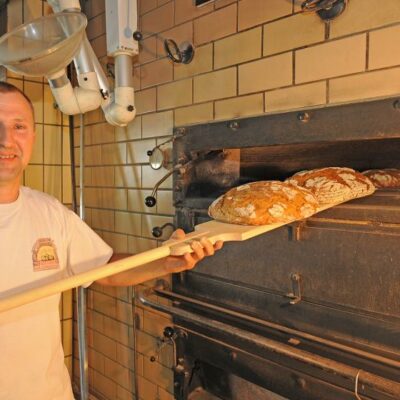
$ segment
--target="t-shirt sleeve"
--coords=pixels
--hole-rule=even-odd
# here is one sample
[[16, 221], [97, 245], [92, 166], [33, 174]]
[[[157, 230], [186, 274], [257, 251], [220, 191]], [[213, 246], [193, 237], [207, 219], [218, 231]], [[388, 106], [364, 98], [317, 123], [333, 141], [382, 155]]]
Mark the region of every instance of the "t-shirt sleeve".
[[72, 211], [68, 210], [67, 222], [68, 224], [68, 249], [67, 266], [70, 271], [74, 274], [85, 272], [96, 267], [106, 264], [113, 252], [111, 247], [104, 242], [102, 238], [96, 233]]

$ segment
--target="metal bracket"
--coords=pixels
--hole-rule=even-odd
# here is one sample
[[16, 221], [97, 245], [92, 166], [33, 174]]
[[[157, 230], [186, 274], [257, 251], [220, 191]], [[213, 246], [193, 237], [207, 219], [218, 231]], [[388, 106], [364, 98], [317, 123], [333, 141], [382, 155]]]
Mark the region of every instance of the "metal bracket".
[[292, 273], [290, 276], [291, 281], [292, 285], [292, 292], [287, 294], [286, 296], [291, 299], [290, 304], [294, 305], [298, 303], [302, 300], [301, 285], [301, 275], [298, 273]]

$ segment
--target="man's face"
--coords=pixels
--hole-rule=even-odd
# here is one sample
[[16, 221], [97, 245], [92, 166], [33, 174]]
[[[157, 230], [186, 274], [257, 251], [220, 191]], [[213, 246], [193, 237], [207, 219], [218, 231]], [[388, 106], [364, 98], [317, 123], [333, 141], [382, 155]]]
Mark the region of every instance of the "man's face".
[[0, 93], [0, 186], [11, 184], [19, 184], [23, 171], [27, 166], [31, 156], [35, 137], [33, 114], [27, 101], [20, 93]]

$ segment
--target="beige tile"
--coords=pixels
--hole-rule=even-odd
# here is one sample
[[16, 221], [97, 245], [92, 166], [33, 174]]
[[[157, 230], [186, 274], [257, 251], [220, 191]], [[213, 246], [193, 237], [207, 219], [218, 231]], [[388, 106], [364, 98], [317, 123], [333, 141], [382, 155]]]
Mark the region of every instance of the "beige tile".
[[10, 2], [9, 2], [7, 6], [7, 31], [10, 31], [23, 23], [23, 0], [15, 0]]
[[117, 344], [117, 362], [127, 368], [129, 368], [133, 370], [134, 360], [134, 352], [132, 352], [130, 348], [121, 344]]
[[97, 209], [93, 209], [92, 211], [92, 215], [91, 226], [96, 229], [100, 229], [109, 231], [113, 231], [114, 229], [114, 211], [110, 210]]
[[24, 93], [28, 96], [32, 103], [34, 108], [35, 116], [35, 121], [38, 123], [43, 123], [43, 86], [41, 83], [25, 82], [24, 85]]
[[67, 357], [68, 356], [72, 354], [72, 319], [70, 319], [62, 321], [62, 341], [64, 353]]
[[157, 109], [160, 110], [171, 108], [175, 108], [181, 106], [187, 105], [192, 103], [192, 78], [186, 79], [160, 86], [157, 89]]
[[400, 64], [400, 53], [398, 50], [400, 47], [400, 26], [396, 26], [387, 28], [376, 31], [370, 32], [369, 37], [369, 69], [381, 68]]
[[93, 375], [93, 386], [97, 389], [95, 390], [108, 399], [116, 399], [117, 393], [117, 384], [107, 377], [101, 374], [94, 370]]
[[99, 189], [91, 188], [86, 187], [84, 190], [84, 194], [85, 202], [87, 207], [100, 207], [101, 205], [101, 192]]
[[[118, 385], [117, 388], [117, 396], [116, 400], [130, 400], [134, 399], [134, 392], [131, 391], [123, 388], [123, 387]], [[131, 379], [132, 381], [134, 380], [132, 379]]]
[[44, 191], [49, 194], [55, 197], [62, 202], [62, 167], [56, 166], [44, 166]]
[[72, 304], [72, 289], [64, 292], [63, 291], [62, 297], [63, 317], [64, 319], [71, 318], [72, 318], [73, 309]]
[[135, 187], [137, 188], [141, 186], [141, 166], [119, 166], [115, 168], [115, 186], [120, 187]]
[[158, 396], [157, 393], [157, 385], [140, 376], [138, 378], [138, 391], [143, 399], [156, 400]]
[[140, 116], [136, 116], [134, 120], [131, 122], [125, 127], [115, 127], [115, 139], [117, 142], [120, 141], [124, 141], [140, 139], [141, 137], [142, 117]]
[[[123, 345], [127, 346], [129, 337], [128, 336], [128, 325], [119, 321], [114, 319], [115, 318], [104, 317], [104, 334], [108, 337]], [[131, 310], [131, 305], [127, 303], [124, 304], [128, 305]], [[132, 320], [131, 314], [129, 319]]]
[[134, 236], [129, 236], [128, 239], [128, 250], [130, 254], [135, 254], [149, 250], [157, 247], [157, 242], [158, 241]]
[[90, 133], [88, 133], [91, 137], [90, 143], [93, 144], [107, 143], [114, 142], [115, 138], [115, 127], [105, 122], [103, 123], [99, 123], [92, 125], [88, 126], [84, 129]]
[[140, 214], [124, 212], [115, 212], [115, 231], [121, 233], [136, 235], [141, 235], [141, 216]]
[[[178, 46], [185, 42], [189, 42], [193, 44], [193, 22], [189, 22], [177, 26], [167, 31], [162, 34], [164, 38], [172, 39], [176, 42]], [[164, 41], [160, 38], [157, 42], [157, 53], [158, 57], [165, 57], [166, 53], [164, 49]]]
[[197, 105], [182, 108], [178, 108], [174, 110], [175, 114], [175, 126], [179, 126], [205, 122], [213, 120], [213, 102], [208, 102], [210, 103], [205, 103]]
[[[165, 176], [168, 171], [164, 167], [158, 170], [154, 170], [149, 166], [142, 166], [142, 188], [152, 189], [159, 180]], [[168, 189], [172, 189], [172, 178], [171, 176], [165, 180], [160, 186], [160, 188]]]
[[102, 146], [101, 145], [98, 145], [94, 146], [89, 146], [84, 148], [84, 156], [85, 164], [88, 166], [98, 166], [102, 164], [101, 155], [101, 150]]
[[286, 53], [259, 60], [239, 66], [239, 94], [243, 94], [290, 85], [292, 82], [292, 53]]
[[69, 166], [63, 166], [62, 169], [63, 178], [62, 179], [62, 202], [65, 204], [72, 204], [72, 188], [71, 171], [71, 167]]
[[148, 114], [143, 116], [143, 122], [142, 126], [143, 130], [143, 138], [163, 136], [172, 135], [173, 131], [173, 111], [167, 111], [165, 112], [161, 112], [152, 114]]
[[227, 5], [238, 2], [238, 0], [215, 0], [215, 7], [216, 9], [227, 6]]
[[246, 62], [261, 57], [261, 47], [262, 27], [257, 27], [259, 28], [252, 29], [245, 32], [234, 35], [222, 40], [217, 41], [214, 46], [214, 68], [217, 69], [232, 65]]
[[117, 363], [109, 359], [105, 359], [105, 375], [111, 379], [119, 385], [129, 390], [132, 386], [130, 379], [129, 369], [128, 369]]
[[136, 101], [137, 115], [144, 114], [144, 113], [156, 111], [156, 88], [150, 88], [152, 89], [142, 90], [135, 95]]
[[145, 203], [145, 199], [146, 197], [151, 195], [151, 191], [149, 190], [129, 190], [128, 193], [128, 209], [129, 211], [138, 212], [145, 212], [154, 213], [156, 210], [156, 208], [151, 208], [146, 206]]
[[139, 44], [139, 50], [138, 63], [141, 64], [147, 63], [153, 61], [157, 58], [157, 36], [151, 36], [142, 40]]
[[67, 127], [63, 127], [62, 130], [62, 162], [64, 165], [67, 164], [71, 164], [70, 145], [70, 137], [69, 128]]
[[107, 54], [107, 49], [106, 36], [105, 34], [98, 37], [91, 41], [91, 44], [97, 58], [105, 57]]
[[174, 64], [174, 79], [181, 79], [197, 75], [203, 73], [211, 71], [213, 68], [213, 47], [211, 43], [206, 45], [195, 48], [195, 54], [193, 60], [188, 64]]
[[166, 326], [169, 326], [172, 322], [172, 318], [167, 316], [156, 313], [146, 310], [144, 310], [144, 314], [143, 325], [142, 330], [147, 333], [155, 337], [163, 337], [163, 332]]
[[290, 1], [274, 0], [268, 0], [268, 5], [265, 0], [243, 0], [239, 2], [238, 14], [239, 30], [246, 29], [260, 24], [269, 21], [288, 15], [292, 14], [292, 5]]
[[105, 1], [92, 0], [91, 3], [91, 13], [90, 17], [94, 17], [97, 15], [105, 12]]
[[396, 0], [386, 0], [378, 5], [376, 1], [372, 0], [352, 0], [342, 15], [331, 22], [330, 35], [332, 38], [349, 34], [381, 27], [396, 22], [400, 22], [400, 11], [399, 2]]
[[213, 11], [213, 4], [208, 4], [202, 7], [195, 7], [193, 0], [175, 0], [175, 24], [178, 25], [185, 21], [192, 20], [200, 16]]
[[86, 31], [89, 41], [105, 33], [106, 20], [105, 13], [103, 13], [89, 20], [88, 23]]
[[153, 10], [142, 16], [141, 21], [141, 25], [143, 33], [146, 34], [150, 33], [151, 34], [161, 32], [171, 28], [174, 24], [174, 3], [170, 2], [158, 8]]
[[29, 165], [26, 169], [24, 175], [25, 176], [24, 183], [27, 186], [40, 191], [43, 191], [44, 187], [43, 174], [43, 166], [37, 165]]
[[128, 239], [127, 235], [108, 232], [103, 232], [102, 238], [113, 248], [114, 253], [128, 253]]
[[62, 126], [56, 126], [44, 125], [44, 164], [62, 164]]
[[[168, 217], [160, 216], [156, 215], [142, 214], [142, 229], [141, 236], [149, 238], [154, 238], [152, 234], [152, 229], [157, 226], [160, 227], [167, 223], [173, 223], [172, 217]], [[170, 236], [173, 230], [168, 228], [163, 230], [163, 236], [158, 240], [167, 240]]]
[[158, 6], [165, 4], [171, 1], [174, 1], [172, 0], [158, 0], [157, 2]]
[[381, 71], [377, 71], [341, 78], [331, 80], [329, 84], [329, 103], [344, 102], [393, 95], [397, 95], [400, 91], [400, 68], [394, 68]]
[[107, 165], [114, 165], [125, 164], [127, 159], [127, 143], [116, 143], [114, 144], [106, 144], [101, 146], [101, 160], [102, 164]]
[[165, 83], [173, 79], [173, 68], [172, 61], [167, 58], [165, 58], [143, 65], [141, 68], [141, 87], [143, 88], [160, 84]]
[[237, 4], [232, 4], [232, 5], [213, 12], [213, 13], [206, 15], [194, 20], [194, 45], [197, 45], [210, 42], [232, 34], [237, 32]]
[[300, 13], [264, 25], [263, 48], [263, 55], [269, 55], [285, 51], [323, 41], [325, 33], [325, 26], [322, 20], [314, 13], [306, 14]]
[[92, 168], [91, 179], [89, 183], [93, 186], [102, 187], [107, 187], [114, 186], [114, 168], [113, 166], [109, 166], [105, 167], [99, 166], [100, 167], [96, 167]]
[[144, 14], [152, 10], [157, 7], [157, 0], [139, 0], [138, 3], [138, 7], [140, 15]]
[[156, 145], [155, 139], [149, 139], [145, 140], [130, 142], [127, 145], [127, 162], [130, 164], [145, 163], [149, 163], [149, 156], [147, 155], [147, 151], [152, 150]]
[[104, 374], [104, 361], [105, 357], [100, 353], [96, 351], [93, 349], [89, 349], [88, 355], [89, 361], [89, 365], [95, 370], [100, 373]]
[[102, 207], [109, 208], [114, 208], [120, 210], [127, 210], [127, 191], [124, 189], [110, 189], [106, 188], [101, 190], [101, 203]]
[[348, 74], [359, 72], [364, 70], [366, 65], [366, 35], [362, 34], [348, 38], [334, 41], [296, 51], [296, 65], [295, 77], [296, 83], [312, 81]]
[[43, 130], [44, 128], [42, 124], [36, 124], [35, 128], [36, 132], [36, 136], [32, 154], [30, 162], [32, 164], [42, 164], [43, 162]]
[[295, 109], [323, 104], [326, 104], [326, 81], [318, 82], [272, 91], [265, 93], [265, 111], [268, 112]]
[[[93, 309], [101, 314], [113, 317], [115, 316], [116, 300], [112, 297], [96, 291], [91, 291], [93, 302]], [[110, 338], [104, 338], [103, 335], [98, 335], [98, 342], [100, 343], [109, 344], [105, 347], [110, 347], [111, 351], [106, 352], [102, 351], [102, 353], [115, 359], [116, 351], [116, 347], [113, 343], [108, 343], [110, 340]], [[103, 324], [104, 322], [104, 316], [103, 318]]]
[[62, 123], [62, 117], [61, 113], [58, 108], [50, 89], [48, 85], [44, 85], [44, 123], [47, 124], [52, 124], [61, 125]]
[[174, 400], [174, 396], [170, 393], [168, 392], [164, 389], [160, 387], [159, 386], [158, 391], [159, 400]]
[[235, 96], [237, 92], [237, 71], [235, 67], [226, 69], [198, 76], [194, 78], [194, 103], [203, 102], [222, 98]]
[[149, 380], [155, 383], [159, 386], [168, 391], [173, 392], [173, 373], [172, 369], [167, 368], [156, 362], [152, 363], [146, 356], [144, 359], [144, 376]]
[[24, 1], [24, 10], [23, 8], [24, 14], [24, 22], [27, 22], [40, 17], [42, 16], [42, 1], [38, 0], [31, 0], [29, 1]]
[[227, 119], [243, 117], [253, 115], [258, 115], [263, 113], [264, 107], [264, 100], [262, 94], [254, 94], [256, 95], [244, 96], [215, 102], [215, 119]]
[[169, 214], [174, 215], [175, 213], [175, 209], [173, 205], [173, 195], [172, 191], [168, 190], [159, 190], [157, 194], [157, 212], [161, 214]]
[[141, 331], [136, 331], [137, 337], [136, 336], [137, 343], [137, 351], [142, 354], [149, 357], [155, 354], [155, 352], [157, 348], [157, 339], [152, 336], [145, 333]]

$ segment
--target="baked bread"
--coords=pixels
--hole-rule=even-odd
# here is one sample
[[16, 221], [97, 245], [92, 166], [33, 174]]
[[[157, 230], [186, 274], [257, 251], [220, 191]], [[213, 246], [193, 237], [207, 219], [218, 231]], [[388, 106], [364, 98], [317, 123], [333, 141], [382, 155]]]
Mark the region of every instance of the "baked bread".
[[373, 169], [369, 170], [363, 172], [364, 175], [368, 177], [377, 188], [400, 188], [400, 169]]
[[313, 193], [318, 200], [321, 206], [338, 204], [349, 200], [369, 195], [375, 192], [375, 187], [368, 177], [350, 168], [330, 167], [326, 168], [298, 172], [286, 181], [288, 183], [308, 189]]
[[248, 225], [264, 225], [278, 223], [287, 223], [308, 217], [317, 212], [318, 202], [312, 193], [300, 187], [296, 187], [284, 182], [276, 181], [259, 181], [257, 182], [249, 183], [232, 189], [214, 201], [210, 206], [208, 211], [210, 216], [219, 221], [230, 223]]

